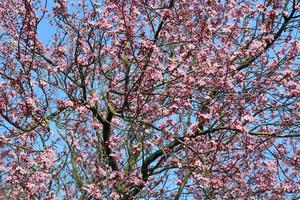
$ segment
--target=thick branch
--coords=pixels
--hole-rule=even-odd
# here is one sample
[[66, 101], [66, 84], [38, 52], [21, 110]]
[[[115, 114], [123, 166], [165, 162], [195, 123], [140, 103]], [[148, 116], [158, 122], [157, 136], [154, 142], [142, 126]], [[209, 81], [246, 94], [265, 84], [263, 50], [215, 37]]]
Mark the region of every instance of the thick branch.
[[111, 133], [111, 127], [110, 123], [113, 117], [113, 114], [110, 112], [108, 112], [106, 119], [103, 124], [103, 132], [102, 130], [103, 137], [103, 141], [105, 150], [108, 157], [109, 166], [111, 167], [113, 171], [114, 171], [118, 170], [118, 166], [116, 161], [114, 157], [110, 154], [112, 154], [112, 152], [109, 146], [109, 141]]
[[267, 43], [267, 44], [263, 51], [259, 52], [256, 56], [248, 58], [247, 58], [245, 62], [241, 63], [239, 67], [238, 66], [237, 71], [240, 71], [248, 67], [260, 56], [274, 44], [278, 38], [279, 38], [286, 28], [290, 21], [293, 17], [296, 11], [296, 9], [293, 9], [293, 10], [289, 16], [284, 18], [284, 21], [282, 25], [278, 31], [274, 36], [273, 40]]
[[118, 170], [118, 166], [116, 161], [114, 157], [110, 154], [112, 154], [112, 152], [109, 146], [109, 141], [111, 134], [111, 126], [110, 124], [112, 119], [114, 115], [111, 111], [108, 111], [107, 117], [105, 119], [98, 113], [97, 108], [93, 107], [90, 108], [94, 116], [103, 126], [102, 134], [103, 140], [103, 145], [108, 158], [108, 163], [109, 165], [112, 169], [114, 171]]

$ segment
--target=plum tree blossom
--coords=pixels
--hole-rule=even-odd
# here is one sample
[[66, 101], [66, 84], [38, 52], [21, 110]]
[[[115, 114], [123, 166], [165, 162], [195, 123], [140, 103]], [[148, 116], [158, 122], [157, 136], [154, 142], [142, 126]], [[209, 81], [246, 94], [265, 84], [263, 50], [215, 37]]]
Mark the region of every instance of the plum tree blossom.
[[137, 199], [295, 199], [300, 198], [300, 36], [300, 0], [93, 0], [0, 0], [0, 199], [79, 199], [83, 200], [98, 199], [124, 200]]

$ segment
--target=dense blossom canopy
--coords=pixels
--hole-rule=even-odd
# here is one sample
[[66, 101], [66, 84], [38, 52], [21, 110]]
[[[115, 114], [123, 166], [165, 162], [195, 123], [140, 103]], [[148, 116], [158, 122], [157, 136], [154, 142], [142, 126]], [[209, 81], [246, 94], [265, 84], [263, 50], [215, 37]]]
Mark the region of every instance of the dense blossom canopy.
[[109, 199], [113, 200], [122, 199], [290, 199], [299, 197], [300, 193], [300, 64], [300, 41], [299, 34], [300, 0], [85, 0], [72, 2], [64, 0], [0, 0], [0, 199]]

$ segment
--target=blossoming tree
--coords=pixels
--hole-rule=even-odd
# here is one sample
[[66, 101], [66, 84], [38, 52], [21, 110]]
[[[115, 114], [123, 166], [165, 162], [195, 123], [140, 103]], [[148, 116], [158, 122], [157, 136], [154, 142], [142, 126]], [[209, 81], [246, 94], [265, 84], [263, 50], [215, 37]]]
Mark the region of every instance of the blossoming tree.
[[[0, 0], [0, 160], [0, 199], [201, 199], [280, 199], [297, 198], [300, 194], [300, 74], [299, 58], [300, 52], [299, 28], [300, 0], [92, 0], [68, 2], [64, 0], [49, 1], [45, 0]], [[52, 38], [46, 41], [45, 35]]]

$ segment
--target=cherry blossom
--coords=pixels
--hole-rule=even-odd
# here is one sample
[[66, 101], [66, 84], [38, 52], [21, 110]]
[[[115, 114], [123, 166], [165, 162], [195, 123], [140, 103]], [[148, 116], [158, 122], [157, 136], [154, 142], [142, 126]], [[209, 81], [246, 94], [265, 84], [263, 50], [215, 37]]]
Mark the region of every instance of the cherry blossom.
[[299, 155], [300, 94], [299, 31], [300, 2], [296, 0], [227, 0], [223, 1], [205, 0], [161, 0], [155, 1], [121, 0], [84, 0], [78, 1], [58, 0], [54, 3], [40, 0], [1, 0], [0, 5], [0, 177], [0, 199], [152, 199], [297, 199], [300, 192]]

